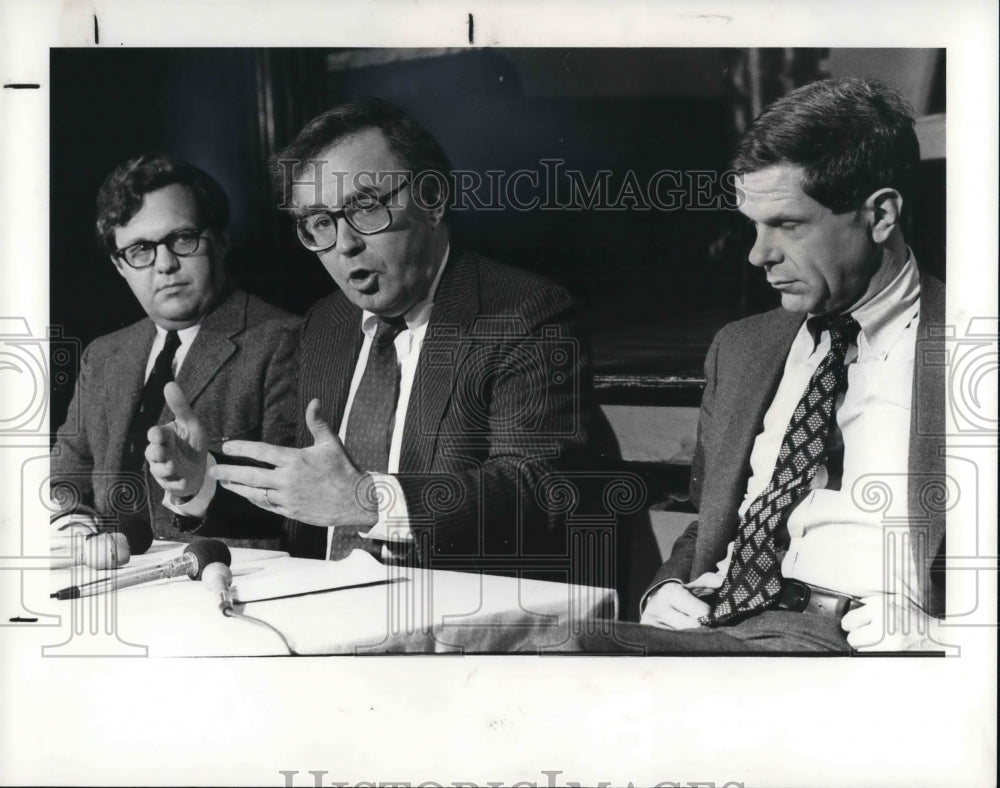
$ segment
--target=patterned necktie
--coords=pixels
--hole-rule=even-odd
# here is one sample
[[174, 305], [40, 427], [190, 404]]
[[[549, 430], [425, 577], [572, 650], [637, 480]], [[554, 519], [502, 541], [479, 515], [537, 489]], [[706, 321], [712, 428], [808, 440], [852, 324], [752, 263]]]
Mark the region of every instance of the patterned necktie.
[[[353, 401], [348, 419], [344, 443], [346, 452], [356, 467], [363, 472], [386, 473], [400, 385], [400, 374], [394, 340], [407, 327], [404, 318], [400, 316], [392, 318], [379, 318], [363, 375]], [[347, 556], [355, 548], [365, 549], [377, 556], [382, 552], [373, 540], [361, 538], [355, 526], [335, 526], [331, 541], [330, 560], [338, 560]]]
[[823, 461], [837, 397], [847, 389], [847, 369], [844, 363], [847, 351], [856, 338], [860, 327], [855, 319], [849, 315], [813, 318], [810, 327], [817, 333], [828, 328], [831, 336], [830, 349], [815, 371], [794, 411], [783, 438], [775, 468], [768, 486], [753, 502], [740, 520], [729, 570], [709, 615], [702, 617], [701, 623], [708, 625], [722, 624], [770, 606], [777, 600], [782, 584], [774, 533], [808, 489]]

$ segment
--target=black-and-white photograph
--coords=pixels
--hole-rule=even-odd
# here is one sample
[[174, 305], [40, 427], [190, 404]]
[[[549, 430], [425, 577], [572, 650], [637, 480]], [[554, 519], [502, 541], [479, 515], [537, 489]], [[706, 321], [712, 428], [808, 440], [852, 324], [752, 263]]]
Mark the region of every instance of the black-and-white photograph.
[[[913, 717], [905, 686], [933, 685], [932, 676], [995, 659], [995, 495], [997, 327], [995, 286], [995, 210], [984, 263], [970, 260], [969, 224], [957, 212], [996, 196], [994, 111], [992, 169], [974, 186], [955, 142], [970, 134], [968, 79], [978, 62], [946, 37], [786, 46], [718, 32], [739, 17], [683, 15], [681, 25], [714, 25], [694, 41], [502, 35], [492, 14], [435, 8], [454, 28], [435, 36], [301, 38], [144, 34], [118, 41], [117, 14], [62, 9], [40, 79], [6, 64], [4, 108], [41, 100], [45, 135], [30, 152], [48, 161], [45, 184], [4, 189], [4, 208], [31, 213], [23, 228], [3, 222], [16, 264], [3, 277], [36, 281], [46, 313], [3, 306], [0, 375], [17, 376], [0, 421], [12, 515], [4, 520], [3, 632], [16, 640], [31, 683], [13, 692], [19, 707], [35, 692], [66, 727], [82, 716], [48, 674], [70, 664], [107, 713], [144, 719], [170, 706], [150, 731], [196, 714], [184, 747], [216, 740], [228, 756], [148, 766], [172, 748], [129, 729], [93, 745], [129, 749], [121, 764], [87, 770], [80, 739], [53, 738], [68, 760], [41, 763], [6, 712], [2, 739], [26, 748], [0, 782], [285, 785], [808, 785], [982, 784], [996, 754], [975, 744], [964, 774], [915, 766], [931, 753], [908, 752], [897, 772], [818, 744], [839, 729], [850, 739]], [[485, 760], [434, 753], [435, 726], [463, 731]], [[590, 749], [567, 731], [542, 750], [550, 714], [603, 741]], [[669, 757], [652, 741], [646, 721], [671, 709]], [[437, 708], [399, 695], [433, 690], [448, 685]], [[787, 736], [811, 738], [789, 765], [764, 756], [794, 753]], [[903, 715], [871, 704], [881, 687]], [[986, 702], [969, 717], [996, 730]], [[633, 742], [608, 733], [622, 718]], [[414, 734], [396, 757], [377, 754]], [[696, 710], [698, 735], [680, 710]], [[526, 756], [503, 757], [514, 741]]]

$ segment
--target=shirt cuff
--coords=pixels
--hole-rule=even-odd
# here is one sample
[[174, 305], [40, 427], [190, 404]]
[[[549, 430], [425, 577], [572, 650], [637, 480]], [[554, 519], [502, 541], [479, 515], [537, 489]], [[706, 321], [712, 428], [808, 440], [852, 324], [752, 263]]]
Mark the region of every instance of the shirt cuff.
[[649, 600], [654, 593], [667, 584], [675, 583], [683, 585], [683, 581], [678, 578], [668, 578], [650, 587], [645, 593], [641, 599], [639, 605], [640, 616], [642, 614], [649, 601]]
[[61, 514], [55, 515], [50, 521], [50, 528], [53, 535], [62, 536], [69, 536], [72, 530], [65, 527], [73, 522], [90, 529], [92, 533], [97, 533], [98, 529], [98, 522], [95, 516], [89, 513], [80, 511], [71, 511]]
[[394, 475], [373, 473], [371, 475], [374, 484], [378, 502], [378, 521], [368, 532], [360, 534], [363, 538], [378, 539], [389, 542], [413, 542], [413, 537], [410, 528], [408, 509], [402, 487]]
[[199, 518], [204, 517], [215, 494], [217, 483], [215, 479], [209, 475], [208, 471], [217, 464], [213, 456], [209, 452], [207, 459], [204, 479], [201, 488], [193, 498], [183, 503], [173, 503], [169, 492], [165, 492], [163, 500], [163, 506], [178, 515], [185, 517], [192, 517]]

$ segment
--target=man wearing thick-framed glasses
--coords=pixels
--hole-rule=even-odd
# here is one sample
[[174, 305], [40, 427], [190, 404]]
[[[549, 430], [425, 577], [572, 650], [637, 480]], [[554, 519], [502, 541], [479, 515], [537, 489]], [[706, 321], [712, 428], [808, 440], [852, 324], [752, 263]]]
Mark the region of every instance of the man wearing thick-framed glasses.
[[[289, 404], [293, 341], [298, 319], [228, 284], [227, 269], [229, 203], [221, 187], [203, 170], [158, 154], [145, 154], [122, 164], [107, 178], [98, 195], [97, 241], [146, 313], [148, 318], [95, 341], [85, 350], [68, 421], [59, 430], [51, 461], [53, 498], [69, 515], [56, 518], [55, 524], [71, 519], [95, 527], [128, 521], [149, 524], [156, 538], [188, 540], [192, 535], [227, 536], [235, 539], [276, 540], [280, 535], [280, 520], [246, 504], [208, 524], [205, 518], [179, 518], [162, 504], [163, 491], [147, 484], [145, 455], [148, 432], [165, 413], [164, 387], [173, 380], [207, 429], [205, 448], [215, 450], [226, 436], [278, 441], [290, 431]], [[214, 506], [233, 506], [235, 502], [221, 499]]]
[[[569, 554], [564, 509], [548, 504], [545, 491], [564, 461], [587, 443], [589, 351], [579, 338], [578, 312], [565, 290], [539, 277], [488, 260], [459, 246], [452, 235], [445, 209], [450, 169], [446, 155], [428, 132], [394, 106], [372, 98], [339, 106], [313, 119], [271, 163], [281, 208], [290, 214], [299, 241], [317, 257], [340, 291], [319, 301], [307, 315], [297, 356], [297, 437], [293, 448], [234, 440], [223, 451], [269, 464], [267, 468], [191, 462], [179, 473], [177, 431], [167, 430], [149, 445], [153, 474], [170, 462], [180, 479], [160, 481], [177, 495], [202, 494], [217, 482], [262, 508], [288, 517], [290, 550], [297, 555], [338, 561], [358, 547], [383, 560], [486, 571], [511, 569]], [[178, 429], [198, 434], [199, 424], [178, 418]]]

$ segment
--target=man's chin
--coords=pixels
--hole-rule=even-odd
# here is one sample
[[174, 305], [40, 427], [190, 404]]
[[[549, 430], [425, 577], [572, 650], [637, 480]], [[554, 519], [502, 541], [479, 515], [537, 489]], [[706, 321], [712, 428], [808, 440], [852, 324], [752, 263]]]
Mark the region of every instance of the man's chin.
[[780, 294], [782, 308], [787, 311], [793, 313], [817, 313], [818, 305], [807, 295], [784, 292]]

